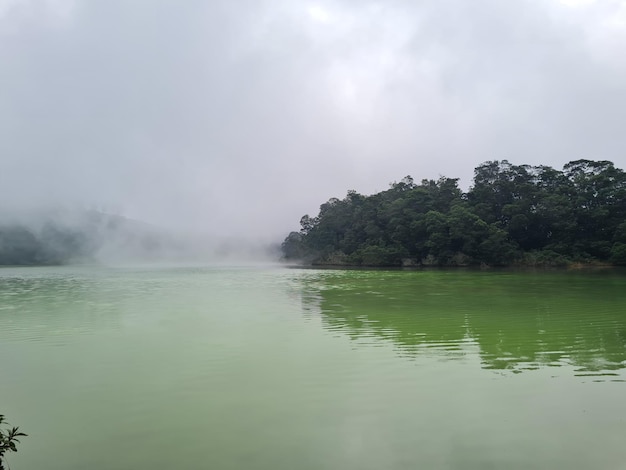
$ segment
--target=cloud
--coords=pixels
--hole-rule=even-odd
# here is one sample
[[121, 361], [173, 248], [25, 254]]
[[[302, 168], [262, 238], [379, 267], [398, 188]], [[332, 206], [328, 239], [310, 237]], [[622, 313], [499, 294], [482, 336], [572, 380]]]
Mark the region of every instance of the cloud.
[[0, 197], [5, 205], [73, 204], [104, 207], [148, 222], [221, 235], [278, 238], [296, 226], [301, 214], [310, 213], [331, 196], [343, 196], [348, 188], [367, 193], [387, 188], [388, 183], [411, 173], [416, 179], [461, 176], [464, 185], [469, 184], [474, 167], [486, 160], [508, 158], [514, 162], [557, 166], [578, 158], [608, 159], [625, 167], [623, 125], [626, 120], [626, 66], [620, 56], [626, 45], [626, 5], [624, 1], [570, 2], [529, 0], [522, 2], [444, 0], [437, 2], [327, 0], [318, 2], [277, 0], [243, 1], [136, 1], [78, 2], [66, 0], [4, 0], [0, 5]]

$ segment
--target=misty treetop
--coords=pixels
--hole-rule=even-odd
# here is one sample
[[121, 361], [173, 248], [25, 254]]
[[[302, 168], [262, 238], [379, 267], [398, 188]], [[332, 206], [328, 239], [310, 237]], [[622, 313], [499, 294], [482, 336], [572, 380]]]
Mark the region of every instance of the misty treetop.
[[303, 216], [300, 222], [302, 230], [288, 234], [282, 245], [284, 258], [315, 264], [377, 266], [399, 266], [530, 265], [564, 265], [572, 262], [626, 264], [626, 173], [609, 161], [582, 160], [571, 161], [560, 171], [548, 166], [514, 165], [506, 160], [485, 162], [476, 168], [472, 186], [466, 194], [458, 186], [458, 178], [441, 177], [437, 180], [423, 180], [418, 184], [409, 176], [390, 185], [388, 190], [368, 196], [350, 190], [344, 199], [333, 198], [321, 205], [317, 217]]

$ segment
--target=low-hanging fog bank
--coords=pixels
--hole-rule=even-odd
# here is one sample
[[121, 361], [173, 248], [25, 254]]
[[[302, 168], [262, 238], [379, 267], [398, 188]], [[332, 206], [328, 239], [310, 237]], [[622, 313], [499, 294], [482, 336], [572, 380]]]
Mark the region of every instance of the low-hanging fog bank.
[[234, 238], [223, 238], [191, 232], [175, 232], [117, 215], [108, 214], [94, 210], [77, 210], [57, 209], [17, 212], [6, 211], [0, 212], [0, 265], [32, 265], [89, 264], [94, 263], [112, 265], [142, 263], [182, 263], [189, 264], [224, 263], [233, 264], [269, 262], [278, 260], [278, 248], [268, 243]]

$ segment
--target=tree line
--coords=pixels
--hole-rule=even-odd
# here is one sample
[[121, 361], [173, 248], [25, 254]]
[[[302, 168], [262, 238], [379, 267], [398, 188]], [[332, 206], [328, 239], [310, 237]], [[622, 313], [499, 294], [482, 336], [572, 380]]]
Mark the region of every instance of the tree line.
[[423, 180], [418, 184], [409, 176], [391, 184], [388, 190], [367, 196], [350, 190], [344, 199], [332, 198], [321, 206], [317, 217], [303, 216], [300, 222], [301, 230], [288, 235], [282, 244], [283, 257], [288, 260], [298, 260], [312, 264], [370, 266], [378, 266], [561, 265], [572, 263], [596, 263], [626, 265], [626, 173], [611, 162], [581, 159], [567, 163], [560, 171], [548, 166], [515, 165], [506, 160], [488, 161], [475, 168], [473, 184], [466, 193], [458, 187], [458, 178], [441, 177], [437, 180]]

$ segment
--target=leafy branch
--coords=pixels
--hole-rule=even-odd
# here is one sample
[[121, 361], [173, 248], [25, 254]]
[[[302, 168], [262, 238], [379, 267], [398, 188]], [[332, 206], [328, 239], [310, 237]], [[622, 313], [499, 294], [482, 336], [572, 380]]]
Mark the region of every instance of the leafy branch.
[[[13, 427], [5, 429], [0, 428], [0, 470], [5, 470], [4, 464], [5, 462], [5, 453], [10, 452], [17, 452], [16, 444], [20, 442], [18, 437], [23, 437], [28, 436], [24, 433], [20, 432], [18, 427]], [[0, 415], [0, 427], [3, 423], [7, 425], [4, 415]]]

